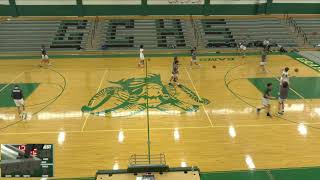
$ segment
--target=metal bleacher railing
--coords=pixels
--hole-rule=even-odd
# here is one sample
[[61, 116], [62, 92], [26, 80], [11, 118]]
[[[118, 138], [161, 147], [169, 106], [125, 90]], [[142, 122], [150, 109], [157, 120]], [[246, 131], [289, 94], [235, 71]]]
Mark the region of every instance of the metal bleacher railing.
[[194, 37], [196, 41], [196, 48], [199, 49], [199, 44], [200, 42], [199, 43], [200, 39], [199, 34], [202, 35], [200, 34], [202, 33], [198, 33], [198, 31], [197, 27], [195, 23], [192, 15], [190, 15], [190, 22], [191, 22], [194, 33]]
[[99, 18], [100, 17], [96, 16], [93, 23], [93, 28], [91, 30], [91, 38], [90, 43], [92, 49], [93, 47], [93, 43], [95, 42], [93, 42], [95, 38], [96, 34], [96, 30], [99, 22]]
[[302, 36], [304, 40], [304, 44], [306, 44], [308, 41], [308, 37], [306, 33], [304, 31], [300, 26], [299, 27], [297, 23], [294, 19], [294, 18], [289, 16], [289, 14], [285, 14], [284, 16], [286, 23], [290, 26], [294, 27], [294, 30], [297, 34], [297, 36]]

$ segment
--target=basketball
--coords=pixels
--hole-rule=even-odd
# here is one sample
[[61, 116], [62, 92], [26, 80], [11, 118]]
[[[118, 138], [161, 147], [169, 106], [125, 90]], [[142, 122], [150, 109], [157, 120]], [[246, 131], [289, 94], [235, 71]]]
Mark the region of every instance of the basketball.
[[294, 69], [295, 72], [299, 72], [299, 69], [297, 68]]

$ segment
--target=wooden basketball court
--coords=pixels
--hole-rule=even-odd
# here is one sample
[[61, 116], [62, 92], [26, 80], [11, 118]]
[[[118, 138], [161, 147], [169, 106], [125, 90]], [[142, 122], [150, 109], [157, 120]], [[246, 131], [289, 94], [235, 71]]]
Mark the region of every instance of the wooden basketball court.
[[[268, 57], [268, 73], [262, 73], [259, 67], [260, 55], [251, 55], [246, 57], [221, 55], [209, 57], [199, 56], [201, 67], [189, 67], [190, 57], [179, 57], [181, 64], [179, 77], [181, 86], [168, 85], [171, 74], [172, 57], [154, 57], [147, 61], [146, 69], [137, 68], [138, 59], [134, 57], [128, 58], [52, 58], [53, 66], [48, 68], [37, 68], [39, 60], [33, 59], [0, 60], [1, 71], [0, 76], [2, 86], [0, 93], [8, 96], [13, 84], [18, 84], [26, 88], [29, 94], [26, 100], [28, 119], [22, 122], [11, 102], [1, 102], [0, 115], [0, 143], [53, 143], [55, 148], [55, 177], [92, 177], [98, 169], [117, 169], [126, 168], [130, 154], [147, 154], [148, 122], [150, 126], [151, 154], [165, 153], [167, 162], [171, 167], [190, 166], [197, 166], [203, 171], [217, 171], [242, 170], [250, 168], [264, 169], [273, 168], [317, 166], [320, 162], [319, 146], [320, 126], [320, 99], [305, 97], [309, 88], [304, 83], [292, 85], [292, 98], [286, 102], [285, 116], [277, 117], [277, 101], [272, 101], [272, 118], [266, 117], [264, 111], [257, 115], [255, 107], [261, 106], [261, 93], [258, 89], [259, 82], [272, 81], [276, 89], [279, 83], [275, 78], [280, 76], [281, 69], [287, 66], [291, 68], [290, 75], [298, 79], [304, 77], [317, 77], [310, 83], [319, 87], [319, 73], [286, 55], [272, 55]], [[298, 68], [300, 72], [294, 72], [293, 68]], [[37, 84], [32, 86], [26, 83]]]

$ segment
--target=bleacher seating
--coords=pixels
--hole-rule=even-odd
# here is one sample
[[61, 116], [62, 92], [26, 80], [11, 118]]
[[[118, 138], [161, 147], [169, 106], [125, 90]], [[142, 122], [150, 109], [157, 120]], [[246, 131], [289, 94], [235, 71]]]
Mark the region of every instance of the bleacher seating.
[[312, 46], [316, 46], [320, 44], [320, 19], [313, 19], [307, 18], [309, 19], [303, 18], [295, 18], [294, 20], [296, 23], [298, 27], [299, 27], [306, 33], [308, 41]]
[[68, 49], [79, 50], [84, 48], [86, 41], [85, 41], [89, 33], [89, 25], [88, 20], [63, 20], [61, 22], [53, 40], [50, 46], [50, 48], [55, 49]]
[[86, 20], [21, 20], [12, 20], [8, 20], [0, 23], [0, 51], [39, 51], [41, 45], [45, 45], [49, 50], [49, 48], [62, 50], [76, 50], [80, 49], [86, 43], [85, 41], [89, 31], [88, 28], [88, 24]]
[[271, 19], [266, 19], [262, 19], [242, 20], [227, 20], [227, 25], [230, 29], [231, 32], [237, 43], [242, 42], [250, 43], [257, 41], [262, 41], [268, 38], [270, 42], [274, 44], [279, 44], [285, 47], [297, 47], [298, 45], [296, 41], [294, 36], [289, 33], [288, 27], [279, 20], [275, 18]]
[[60, 21], [40, 21], [22, 20], [24, 21], [16, 20], [8, 20], [10, 21], [5, 21], [0, 24], [0, 51], [26, 51], [39, 50], [42, 44], [48, 47], [56, 32]]
[[[287, 25], [277, 18], [238, 19], [203, 19], [199, 20], [171, 19], [119, 19], [107, 20], [103, 19], [94, 21], [77, 19], [65, 20], [21, 20], [15, 18], [13, 19], [0, 22], [0, 51], [38, 51], [42, 44], [52, 50], [78, 50], [82, 49], [95, 50], [99, 50], [102, 46], [108, 50], [137, 50], [141, 44], [147, 49], [189, 49], [196, 44], [201, 47], [210, 49], [215, 48], [222, 49], [227, 48], [231, 48], [235, 49], [240, 42], [245, 42], [249, 48], [256, 46], [256, 42], [261, 42], [266, 39], [275, 44], [279, 44], [285, 47], [298, 47], [299, 42]], [[318, 34], [320, 26], [320, 20], [316, 19], [296, 19], [297, 24], [307, 33], [309, 41], [312, 45], [318, 45], [320, 42], [320, 33]], [[88, 48], [89, 41], [91, 46]]]
[[198, 27], [202, 37], [205, 42], [205, 47], [210, 48], [215, 48], [236, 47], [236, 43], [231, 31], [230, 32], [230, 28], [226, 25], [226, 21], [223, 19], [205, 19], [201, 20], [196, 20], [197, 29]]
[[198, 20], [197, 23], [199, 28], [202, 33], [203, 40], [204, 40], [207, 48], [232, 48], [236, 47], [241, 42], [246, 43], [248, 47], [253, 47], [255, 43], [259, 41], [261, 42], [266, 39], [269, 39], [270, 43], [279, 44], [285, 47], [298, 47], [294, 37], [288, 33], [289, 29], [278, 19], [244, 19], [246, 20], [238, 19], [204, 19], [202, 20]]
[[169, 20], [160, 19], [150, 20], [133, 20], [128, 19], [124, 20], [105, 20], [105, 46], [109, 49], [137, 49], [140, 45], [144, 45], [145, 48], [154, 49], [182, 48], [190, 48], [190, 41], [187, 36], [188, 32], [187, 28], [185, 28], [185, 22], [179, 19]]

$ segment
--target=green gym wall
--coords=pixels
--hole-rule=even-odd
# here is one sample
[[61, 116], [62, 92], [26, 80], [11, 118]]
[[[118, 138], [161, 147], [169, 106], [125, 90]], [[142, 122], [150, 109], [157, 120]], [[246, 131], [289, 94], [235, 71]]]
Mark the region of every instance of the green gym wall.
[[[111, 0], [0, 0], [0, 16], [87, 16], [134, 15], [247, 15], [270, 14], [320, 14], [320, 0], [200, 0], [202, 4], [169, 4], [169, 0], [117, 0], [119, 1]], [[152, 3], [160, 1], [164, 3]]]

